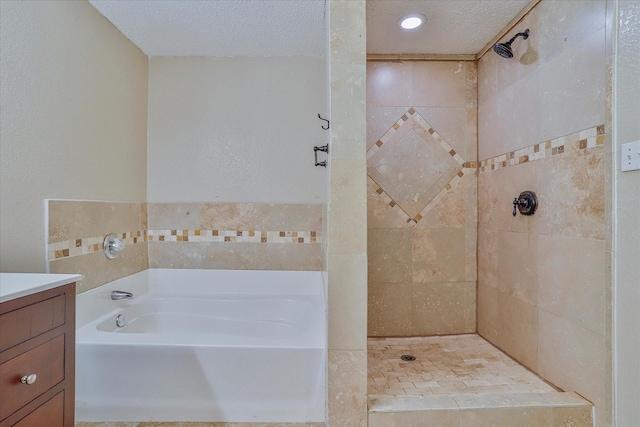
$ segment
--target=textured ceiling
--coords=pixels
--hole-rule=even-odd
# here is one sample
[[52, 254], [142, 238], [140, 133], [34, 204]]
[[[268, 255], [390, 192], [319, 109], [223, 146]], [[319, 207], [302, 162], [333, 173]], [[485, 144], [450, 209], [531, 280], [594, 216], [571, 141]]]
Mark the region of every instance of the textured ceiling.
[[202, 56], [225, 57], [242, 56], [257, 57], [280, 56], [324, 56], [325, 40], [324, 0], [92, 0], [88, 1], [148, 56]]
[[[367, 0], [367, 51], [371, 54], [476, 54], [488, 43], [528, 4], [531, 0]], [[421, 13], [427, 17], [427, 23], [415, 31], [401, 30], [398, 24], [399, 18], [414, 13]]]
[[[209, 56], [216, 57], [321, 56], [325, 55], [325, 0], [90, 0], [88, 1], [148, 56]], [[367, 52], [373, 54], [476, 54], [528, 4], [531, 0], [367, 0]], [[400, 18], [411, 13], [423, 13], [427, 18], [426, 25], [415, 31], [401, 30], [397, 24]]]

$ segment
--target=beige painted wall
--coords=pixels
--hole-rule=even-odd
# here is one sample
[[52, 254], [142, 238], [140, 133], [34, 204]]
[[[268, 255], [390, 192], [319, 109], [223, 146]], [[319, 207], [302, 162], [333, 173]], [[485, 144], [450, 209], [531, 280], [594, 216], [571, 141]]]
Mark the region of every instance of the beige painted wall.
[[618, 44], [614, 62], [617, 78], [614, 82], [614, 106], [615, 110], [614, 123], [616, 133], [613, 164], [615, 169], [614, 179], [616, 183], [614, 199], [614, 207], [616, 226], [614, 253], [616, 275], [614, 281], [616, 299], [615, 303], [616, 323], [615, 350], [616, 376], [616, 425], [624, 426], [637, 424], [640, 419], [640, 407], [637, 402], [640, 391], [640, 313], [637, 309], [640, 305], [640, 243], [640, 199], [637, 192], [640, 187], [640, 171], [620, 172], [620, 144], [640, 140], [640, 121], [638, 117], [640, 110], [640, 35], [637, 30], [640, 26], [640, 2], [633, 0], [619, 0], [619, 23]]
[[[320, 127], [325, 123], [318, 119], [317, 114], [325, 115], [325, 58], [292, 57], [285, 58], [151, 58], [149, 70], [149, 111], [148, 198], [150, 202], [220, 202], [325, 203], [326, 168], [314, 166], [313, 146], [325, 144], [326, 132]], [[319, 160], [324, 159], [324, 153], [320, 153]]]
[[0, 93], [0, 234], [0, 272], [45, 272], [45, 199], [52, 198], [133, 201], [146, 201], [146, 164], [147, 58], [86, 1], [4, 1], [0, 2], [0, 64], [2, 89]]
[[[514, 42], [515, 58], [507, 60], [490, 51], [480, 59], [478, 69], [479, 100], [478, 251], [478, 332], [525, 365], [566, 391], [576, 391], [593, 402], [598, 427], [609, 425], [611, 417], [610, 326], [610, 294], [608, 284], [608, 239], [610, 223], [606, 216], [607, 193], [605, 187], [611, 130], [606, 124], [607, 60], [606, 1], [566, 1], [543, 0], [508, 33], [516, 33], [530, 27], [529, 39]], [[512, 200], [525, 190], [537, 192], [540, 206], [534, 217], [512, 216]]]

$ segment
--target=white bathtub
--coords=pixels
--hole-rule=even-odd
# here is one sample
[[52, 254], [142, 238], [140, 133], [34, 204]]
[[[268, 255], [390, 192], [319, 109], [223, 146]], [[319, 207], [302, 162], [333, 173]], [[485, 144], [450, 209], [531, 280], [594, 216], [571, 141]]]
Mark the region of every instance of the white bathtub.
[[[76, 397], [76, 421], [159, 421], [264, 422], [322, 422], [325, 418], [325, 374], [326, 358], [325, 307], [321, 272], [185, 270], [149, 269], [79, 295], [77, 302]], [[111, 301], [110, 294], [115, 289], [134, 293], [133, 300]], [[116, 326], [116, 318], [120, 313], [126, 318], [124, 327]]]

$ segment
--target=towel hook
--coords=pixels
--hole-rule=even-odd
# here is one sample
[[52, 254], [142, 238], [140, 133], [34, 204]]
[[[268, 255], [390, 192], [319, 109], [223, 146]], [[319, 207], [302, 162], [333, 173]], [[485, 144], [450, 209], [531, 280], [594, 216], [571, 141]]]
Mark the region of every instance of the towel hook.
[[330, 128], [330, 121], [321, 117], [320, 113], [318, 113], [318, 118], [322, 120], [327, 122], [327, 127], [322, 126], [321, 125], [322, 129], [327, 130]]
[[327, 167], [327, 163], [326, 159], [325, 161], [318, 162], [318, 151], [320, 151], [328, 154], [328, 143], [327, 145], [321, 146], [314, 146], [315, 166], [321, 166], [326, 168]]

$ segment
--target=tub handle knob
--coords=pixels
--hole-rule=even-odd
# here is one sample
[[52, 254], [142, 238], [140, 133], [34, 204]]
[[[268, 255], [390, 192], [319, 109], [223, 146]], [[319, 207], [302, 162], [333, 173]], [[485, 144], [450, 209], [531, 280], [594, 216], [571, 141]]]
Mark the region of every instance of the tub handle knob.
[[105, 237], [104, 244], [104, 252], [106, 257], [110, 259], [114, 259], [120, 251], [124, 250], [125, 246], [124, 242], [119, 239], [115, 233], [110, 233]]
[[25, 384], [26, 385], [31, 385], [35, 383], [37, 379], [37, 375], [35, 374], [29, 374], [31, 375], [26, 375], [21, 377], [21, 383]]

